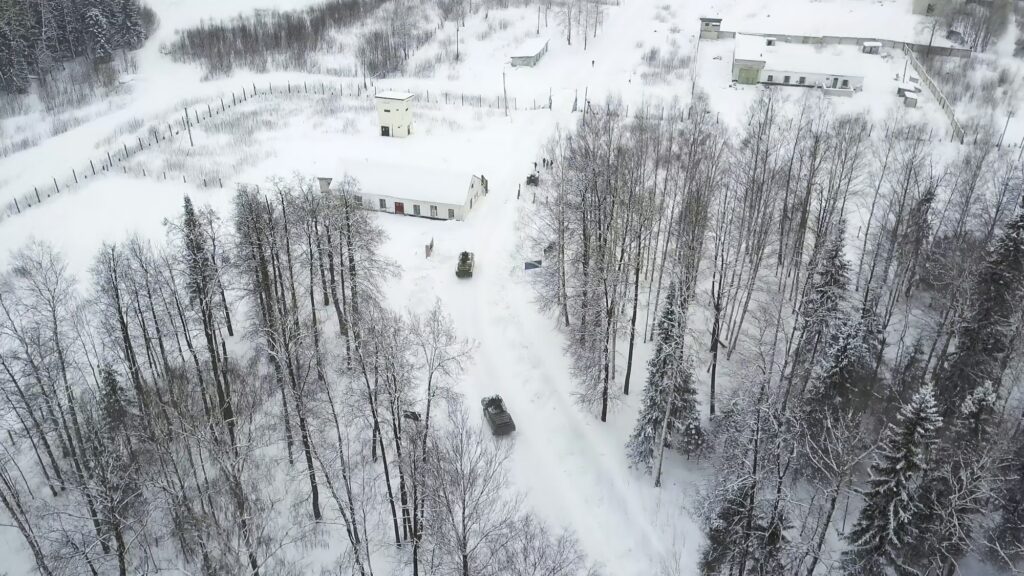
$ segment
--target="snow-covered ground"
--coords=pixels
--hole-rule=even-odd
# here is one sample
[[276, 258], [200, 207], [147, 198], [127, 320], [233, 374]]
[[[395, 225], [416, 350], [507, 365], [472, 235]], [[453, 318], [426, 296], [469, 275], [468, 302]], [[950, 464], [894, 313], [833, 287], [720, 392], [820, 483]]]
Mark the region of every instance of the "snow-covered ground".
[[[552, 523], [576, 530], [587, 553], [615, 576], [650, 575], [667, 561], [694, 568], [702, 536], [687, 506], [704, 473], [699, 464], [670, 456], [662, 489], [653, 489], [650, 477], [628, 469], [623, 447], [636, 415], [638, 394], [627, 398], [604, 425], [575, 405], [562, 338], [551, 319], [536, 310], [523, 261], [538, 256], [522, 245], [522, 220], [532, 198], [529, 188], [516, 200], [521, 185], [551, 134], [574, 123], [573, 100], [600, 102], [615, 95], [633, 109], [689, 98], [694, 84], [706, 92], [723, 122], [737, 126], [760, 87], [731, 85], [732, 41], [702, 41], [695, 61], [696, 77], [687, 69], [657, 81], [644, 77], [643, 54], [652, 48], [694, 56], [699, 15], [720, 15], [725, 29], [753, 32], [856, 35], [903, 40], [928, 40], [923, 19], [910, 13], [910, 0], [710, 0], [673, 4], [655, 0], [625, 0], [606, 9], [597, 36], [567, 46], [555, 14], [539, 18], [533, 9], [511, 9], [469, 19], [459, 44], [465, 56], [458, 64], [441, 64], [432, 77], [382, 80], [375, 87], [499, 96], [504, 85], [519, 109], [505, 115], [501, 109], [437, 103], [416, 111], [423, 130], [402, 141], [381, 139], [375, 135], [375, 117], [365, 98], [348, 96], [352, 105], [315, 111], [316, 96], [269, 97], [239, 108], [267, 121], [251, 133], [218, 132], [214, 125], [196, 128], [197, 149], [190, 149], [183, 137], [135, 156], [129, 164], [136, 175], [146, 168], [148, 177], [101, 176], [0, 222], [0, 267], [10, 251], [31, 236], [46, 239], [63, 251], [76, 275], [85, 276], [99, 244], [135, 233], [160, 238], [163, 220], [179, 212], [183, 193], [226, 213], [235, 183], [261, 183], [273, 175], [333, 176], [345, 158], [361, 157], [413, 165], [440, 164], [488, 177], [491, 191], [464, 222], [441, 222], [387, 215], [377, 216], [390, 238], [384, 251], [403, 267], [401, 280], [389, 285], [389, 297], [395, 308], [428, 306], [437, 298], [453, 316], [458, 333], [478, 343], [474, 360], [459, 386], [468, 398], [501, 393], [518, 423], [511, 475], [530, 506]], [[151, 0], [162, 26], [139, 55], [139, 71], [122, 106], [35, 147], [0, 160], [0, 205], [55, 178], [67, 183], [71, 168], [84, 165], [139, 134], [111, 135], [133, 120], [157, 127], [180, 117], [183, 103], [213, 101], [244, 85], [358, 81], [307, 74], [238, 72], [230, 77], [204, 82], [197, 67], [170, 62], [158, 49], [178, 28], [261, 8], [293, 8], [314, 3], [310, 0]], [[949, 125], [926, 93], [918, 110], [903, 111], [894, 91], [905, 64], [902, 54], [888, 50], [868, 72], [864, 92], [831, 102], [840, 111], [868, 110], [879, 121], [894, 109], [932, 124], [940, 135]], [[157, 177], [174, 161], [202, 164], [223, 175], [223, 189]], [[537, 27], [551, 49], [536, 68], [509, 68], [507, 55], [524, 40], [537, 36]], [[458, 281], [452, 271], [461, 250], [476, 252], [477, 272], [471, 281]], [[442, 50], [453, 34], [445, 29], [422, 52]], [[523, 110], [551, 96], [552, 110]], [[635, 361], [642, 367], [650, 349], [641, 344]], [[423, 258], [423, 245], [435, 241], [433, 258]], [[783, 88], [795, 102], [807, 89]], [[507, 20], [507, 27], [491, 25], [495, 19]]]

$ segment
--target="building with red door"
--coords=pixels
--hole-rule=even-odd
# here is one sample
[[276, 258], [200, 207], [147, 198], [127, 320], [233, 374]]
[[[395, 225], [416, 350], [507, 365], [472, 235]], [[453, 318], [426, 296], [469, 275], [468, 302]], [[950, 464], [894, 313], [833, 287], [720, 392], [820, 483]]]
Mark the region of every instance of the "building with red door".
[[366, 159], [351, 159], [343, 162], [337, 170], [337, 176], [320, 179], [322, 189], [339, 179], [352, 178], [350, 183], [342, 187], [355, 203], [367, 209], [403, 215], [442, 220], [464, 220], [489, 191], [486, 177], [436, 168], [394, 164]]

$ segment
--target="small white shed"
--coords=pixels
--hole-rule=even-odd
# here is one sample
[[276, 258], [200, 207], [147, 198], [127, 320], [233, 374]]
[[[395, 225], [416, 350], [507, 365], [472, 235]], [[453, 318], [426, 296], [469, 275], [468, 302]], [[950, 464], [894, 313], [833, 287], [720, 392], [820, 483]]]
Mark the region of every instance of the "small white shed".
[[881, 49], [882, 45], [881, 42], [875, 41], [865, 41], [862, 45], [862, 52], [866, 54], [880, 54]]
[[526, 41], [522, 44], [510, 55], [511, 65], [515, 67], [524, 66], [535, 66], [548, 50], [548, 40], [543, 38], [537, 38]]
[[[397, 214], [443, 220], [463, 220], [473, 208], [488, 191], [488, 182], [486, 177], [440, 169], [374, 161], [364, 159], [343, 161], [336, 170], [340, 177], [349, 176], [357, 181], [358, 187], [349, 193], [355, 203], [367, 209]], [[325, 181], [330, 184], [331, 178], [321, 178], [321, 187]]]
[[413, 94], [406, 92], [386, 91], [375, 94], [375, 101], [379, 119], [381, 136], [400, 137], [407, 137], [412, 133], [413, 117], [411, 103], [414, 98]]

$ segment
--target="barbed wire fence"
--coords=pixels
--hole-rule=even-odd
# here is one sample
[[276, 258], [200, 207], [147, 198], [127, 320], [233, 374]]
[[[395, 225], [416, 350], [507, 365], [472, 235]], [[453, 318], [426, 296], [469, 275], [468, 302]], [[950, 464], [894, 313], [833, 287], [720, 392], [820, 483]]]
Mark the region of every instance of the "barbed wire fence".
[[[51, 176], [6, 203], [0, 211], [0, 222], [103, 176], [119, 174], [165, 181], [177, 179], [204, 188], [223, 188], [223, 176], [217, 173], [157, 171], [131, 165], [131, 160], [141, 153], [187, 138], [189, 148], [196, 146], [194, 129], [254, 100], [307, 96], [328, 96], [372, 100], [381, 88], [374, 82], [287, 82], [282, 85], [269, 82], [265, 85], [251, 83], [212, 99], [187, 105], [176, 115], [162, 122], [154, 122], [134, 132], [133, 139], [126, 139], [80, 165]], [[552, 91], [519, 104], [519, 97], [513, 96], [424, 90], [405, 90], [414, 95], [419, 103], [511, 111], [553, 109]]]

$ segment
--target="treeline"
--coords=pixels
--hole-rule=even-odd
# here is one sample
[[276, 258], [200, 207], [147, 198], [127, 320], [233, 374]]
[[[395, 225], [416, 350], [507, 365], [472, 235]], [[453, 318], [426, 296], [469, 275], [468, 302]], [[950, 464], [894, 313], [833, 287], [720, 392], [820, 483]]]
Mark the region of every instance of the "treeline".
[[[705, 574], [952, 574], [967, 556], [1009, 570], [1024, 563], [1024, 461], [1020, 387], [1024, 341], [1024, 168], [1015, 150], [958, 145], [955, 157], [930, 142], [927, 128], [895, 118], [874, 127], [864, 116], [835, 114], [816, 93], [794, 102], [762, 90], [735, 132], [718, 122], [702, 94], [690, 106], [628, 116], [616, 102], [586, 110], [572, 133], [555, 138], [546, 155], [552, 160], [537, 200], [534, 239], [549, 263], [536, 275], [538, 295], [566, 332], [580, 403], [603, 421], [611, 416], [617, 399], [634, 392], [636, 340], [654, 339], [635, 428], [625, 447], [630, 461], [660, 484], [667, 450], [708, 460], [714, 476], [696, 503], [707, 536], [698, 569]], [[718, 379], [725, 369], [730, 384], [722, 395]]]
[[108, 61], [117, 50], [139, 48], [155, 25], [155, 18], [150, 10], [141, 6], [138, 0], [6, 0], [0, 3], [0, 92], [19, 93], [27, 91], [32, 77], [43, 77], [47, 71], [65, 61], [83, 57], [100, 62]]
[[171, 56], [179, 61], [200, 62], [209, 76], [227, 75], [237, 66], [265, 72], [271, 65], [307, 70], [311, 67], [311, 57], [336, 45], [335, 33], [361, 21], [381, 4], [383, 0], [331, 0], [302, 10], [257, 12], [251, 15], [241, 16], [224, 23], [206, 23], [180, 32], [169, 48]]
[[381, 284], [397, 272], [378, 252], [384, 237], [371, 216], [349, 201], [358, 184], [348, 179], [323, 190], [311, 181], [298, 179], [238, 190], [226, 219], [185, 199], [181, 213], [167, 222], [167, 241], [154, 243], [137, 237], [102, 246], [85, 281], [74, 279], [61, 255], [45, 244], [31, 243], [15, 251], [0, 278], [0, 417], [9, 425], [0, 449], [0, 508], [32, 554], [40, 574], [132, 574], [174, 570], [210, 576], [307, 573], [307, 551], [320, 545], [332, 551], [334, 561], [317, 569], [368, 576], [397, 559], [417, 574], [490, 574], [575, 576], [592, 573], [572, 533], [554, 533], [522, 508], [507, 482], [508, 445], [485, 437], [452, 388], [473, 351], [438, 305], [423, 312], [392, 312], [380, 298]]

